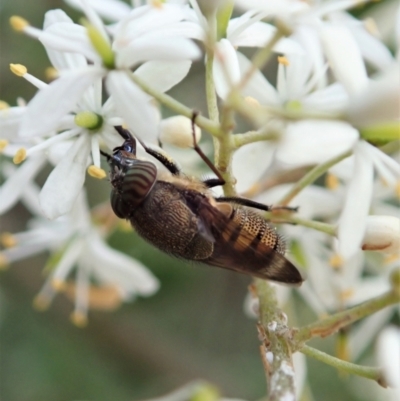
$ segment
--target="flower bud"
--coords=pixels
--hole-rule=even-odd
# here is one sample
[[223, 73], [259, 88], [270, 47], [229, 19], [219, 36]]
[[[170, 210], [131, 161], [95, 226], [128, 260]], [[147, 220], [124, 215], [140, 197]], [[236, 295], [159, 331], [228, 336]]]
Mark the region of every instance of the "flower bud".
[[362, 243], [362, 250], [370, 250], [391, 253], [399, 252], [400, 248], [400, 219], [393, 216], [380, 216], [368, 216], [366, 229]]
[[[193, 147], [192, 123], [190, 119], [186, 117], [182, 116], [175, 116], [162, 120], [160, 124], [160, 133], [159, 137], [162, 143], [171, 144], [178, 147], [183, 148]], [[199, 127], [195, 126], [195, 131], [196, 143], [200, 142], [201, 135], [201, 131]]]

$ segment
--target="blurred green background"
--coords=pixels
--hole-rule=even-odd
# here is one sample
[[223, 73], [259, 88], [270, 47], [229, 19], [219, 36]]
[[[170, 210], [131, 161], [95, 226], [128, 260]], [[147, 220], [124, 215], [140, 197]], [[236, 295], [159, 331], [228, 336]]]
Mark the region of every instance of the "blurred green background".
[[[256, 399], [264, 396], [266, 387], [255, 322], [244, 315], [243, 304], [250, 278], [213, 268], [194, 266], [170, 258], [146, 244], [133, 233], [117, 233], [110, 238], [111, 245], [142, 261], [161, 281], [161, 289], [155, 296], [126, 304], [114, 313], [90, 312], [88, 325], [84, 330], [73, 326], [69, 319], [73, 304], [60, 294], [47, 312], [39, 313], [32, 309], [32, 300], [42, 286], [43, 280], [42, 269], [46, 260], [44, 255], [15, 264], [1, 274], [0, 301], [0, 320], [1, 338], [0, 395], [2, 401], [48, 401], [97, 400], [127, 401], [159, 396], [195, 379], [205, 379], [216, 385], [224, 396]], [[28, 100], [35, 94], [35, 88], [9, 71], [9, 63], [20, 63], [26, 65], [30, 73], [45, 80], [45, 68], [49, 66], [46, 54], [39, 42], [12, 31], [8, 22], [10, 16], [16, 14], [25, 17], [35, 26], [41, 27], [45, 10], [61, 7], [77, 22], [80, 15], [60, 1], [44, 0], [27, 1], [21, 0], [3, 1], [1, 3], [1, 43], [0, 98], [13, 106], [18, 96]], [[345, 392], [347, 378], [340, 378], [336, 371], [312, 360], [307, 367], [312, 371], [310, 382], [316, 400], [353, 400], [355, 396]], [[171, 93], [189, 106], [205, 111], [203, 72], [203, 64], [199, 62], [193, 66], [190, 76]], [[17, 232], [23, 230], [29, 215], [22, 205], [18, 205], [5, 216], [1, 216], [1, 231]], [[108, 198], [109, 183], [96, 181], [88, 176], [89, 198], [92, 206]], [[313, 317], [298, 298], [295, 312], [304, 320], [311, 321]], [[328, 340], [323, 343], [328, 351], [333, 352], [333, 340]], [[37, 182], [42, 183], [48, 172], [43, 172]]]

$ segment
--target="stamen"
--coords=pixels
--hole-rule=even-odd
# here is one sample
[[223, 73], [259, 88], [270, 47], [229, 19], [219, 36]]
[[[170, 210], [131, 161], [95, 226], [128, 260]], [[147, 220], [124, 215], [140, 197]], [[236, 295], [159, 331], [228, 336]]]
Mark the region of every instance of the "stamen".
[[281, 64], [285, 66], [289, 66], [290, 63], [288, 59], [284, 56], [278, 56], [277, 59], [279, 64]]
[[398, 199], [399, 197], [400, 199], [400, 182], [397, 182], [395, 188], [395, 193]]
[[42, 312], [48, 309], [51, 302], [51, 299], [43, 294], [40, 294], [36, 296], [33, 301], [33, 307], [38, 311]]
[[0, 139], [0, 152], [1, 152], [8, 146], [9, 142], [8, 140], [4, 139]]
[[105, 171], [101, 168], [98, 167], [94, 165], [90, 165], [92, 166], [89, 166], [87, 171], [90, 176], [98, 179], [102, 179], [106, 177], [107, 175]]
[[325, 185], [328, 189], [332, 190], [336, 190], [338, 188], [339, 184], [339, 180], [337, 176], [333, 174], [329, 173], [327, 173], [325, 179]]
[[260, 103], [254, 98], [250, 96], [246, 96], [244, 99], [245, 102], [250, 106], [254, 106], [259, 107], [260, 105]]
[[59, 73], [57, 69], [53, 67], [47, 67], [45, 70], [45, 74], [46, 78], [48, 81], [52, 81], [58, 78], [59, 78]]
[[27, 69], [24, 65], [20, 64], [10, 64], [10, 68], [11, 72], [18, 76], [23, 77], [26, 73], [27, 75], [28, 70]]
[[52, 288], [56, 291], [61, 291], [65, 289], [66, 288], [66, 284], [65, 281], [58, 279], [53, 279], [51, 282], [51, 284]]
[[24, 148], [20, 148], [16, 153], [13, 158], [13, 162], [16, 164], [20, 164], [21, 162], [25, 160], [27, 154], [27, 150]]
[[29, 22], [23, 18], [19, 16], [11, 16], [9, 20], [11, 26], [15, 31], [20, 32], [24, 31], [24, 30], [26, 27], [30, 26]]
[[343, 263], [344, 262], [342, 257], [340, 255], [336, 254], [330, 258], [329, 263], [330, 266], [335, 269], [339, 269], [342, 267]]
[[10, 108], [9, 104], [7, 102], [0, 100], [0, 110], [5, 110]]
[[368, 18], [366, 18], [363, 22], [366, 29], [370, 34], [376, 37], [380, 37], [381, 35], [379, 31], [378, 27], [374, 19], [370, 17]]
[[5, 232], [0, 235], [0, 241], [4, 247], [9, 248], [15, 247], [16, 246], [18, 242], [15, 236], [12, 234], [8, 232]]
[[0, 270], [6, 270], [9, 266], [9, 262], [7, 258], [4, 254], [0, 252]]
[[83, 328], [87, 326], [88, 321], [87, 316], [86, 317], [83, 313], [76, 311], [75, 311], [71, 314], [70, 318], [71, 322], [76, 326], [79, 328]]

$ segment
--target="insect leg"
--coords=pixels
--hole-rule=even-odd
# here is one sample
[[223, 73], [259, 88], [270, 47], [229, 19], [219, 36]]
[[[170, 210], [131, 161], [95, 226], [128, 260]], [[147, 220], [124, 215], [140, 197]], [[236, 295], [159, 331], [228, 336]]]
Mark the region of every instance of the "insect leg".
[[205, 184], [210, 188], [214, 187], [215, 186], [224, 185], [226, 182], [219, 171], [218, 170], [210, 160], [203, 152], [197, 144], [195, 133], [195, 121], [199, 113], [197, 111], [193, 111], [192, 118], [192, 129], [193, 145], [194, 149], [198, 154], [201, 158], [214, 173], [217, 177], [217, 179], [209, 179], [204, 181]]
[[155, 150], [148, 147], [138, 138], [137, 139], [139, 142], [143, 147], [146, 152], [155, 158], [161, 163], [174, 175], [180, 175], [180, 169], [176, 163], [170, 158], [163, 154], [162, 154]]
[[220, 197], [214, 199], [218, 202], [226, 202], [233, 203], [238, 205], [250, 207], [261, 210], [266, 211], [280, 210], [284, 210], [292, 212], [296, 212], [298, 211], [298, 207], [281, 206], [270, 206], [251, 200], [246, 198], [234, 197]]

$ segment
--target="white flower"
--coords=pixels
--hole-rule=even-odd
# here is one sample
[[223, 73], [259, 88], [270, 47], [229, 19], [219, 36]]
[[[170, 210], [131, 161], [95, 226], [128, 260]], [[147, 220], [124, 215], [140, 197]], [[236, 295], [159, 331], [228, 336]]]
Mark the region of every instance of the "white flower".
[[[11, 263], [44, 251], [49, 251], [56, 262], [49, 266], [51, 271], [45, 283], [36, 300], [36, 305], [40, 308], [46, 307], [55, 295], [57, 290], [64, 290], [75, 295], [75, 309], [72, 316], [73, 321], [79, 326], [85, 324], [88, 310], [91, 306], [105, 308], [116, 306], [120, 300], [129, 300], [136, 295], [148, 296], [157, 291], [159, 285], [157, 279], [139, 262], [130, 258], [124, 254], [110, 248], [103, 239], [98, 229], [92, 225], [86, 203], [85, 195], [81, 194], [71, 213], [52, 221], [41, 219], [33, 219], [30, 224], [30, 228], [25, 232], [18, 233], [13, 236], [17, 245], [2, 252], [2, 260]], [[98, 288], [106, 289], [104, 297], [112, 291], [114, 295], [107, 299], [110, 303], [90, 298], [98, 292]], [[75, 279], [71, 282], [74, 270]], [[92, 282], [96, 283], [93, 288]]]
[[[171, 144], [181, 148], [193, 148], [194, 142], [193, 144], [192, 124], [191, 120], [186, 117], [182, 116], [173, 116], [165, 119], [161, 121], [160, 126], [160, 137], [161, 142]], [[201, 131], [199, 127], [195, 126], [195, 139], [197, 144], [200, 140], [201, 136]]]
[[383, 373], [388, 385], [391, 387], [400, 388], [400, 328], [393, 326], [389, 326], [382, 330], [377, 340], [376, 349], [376, 355], [379, 365], [382, 369]]
[[390, 253], [400, 252], [400, 220], [393, 216], [377, 216], [368, 216], [367, 221], [366, 230], [362, 242], [362, 250], [375, 250]]

